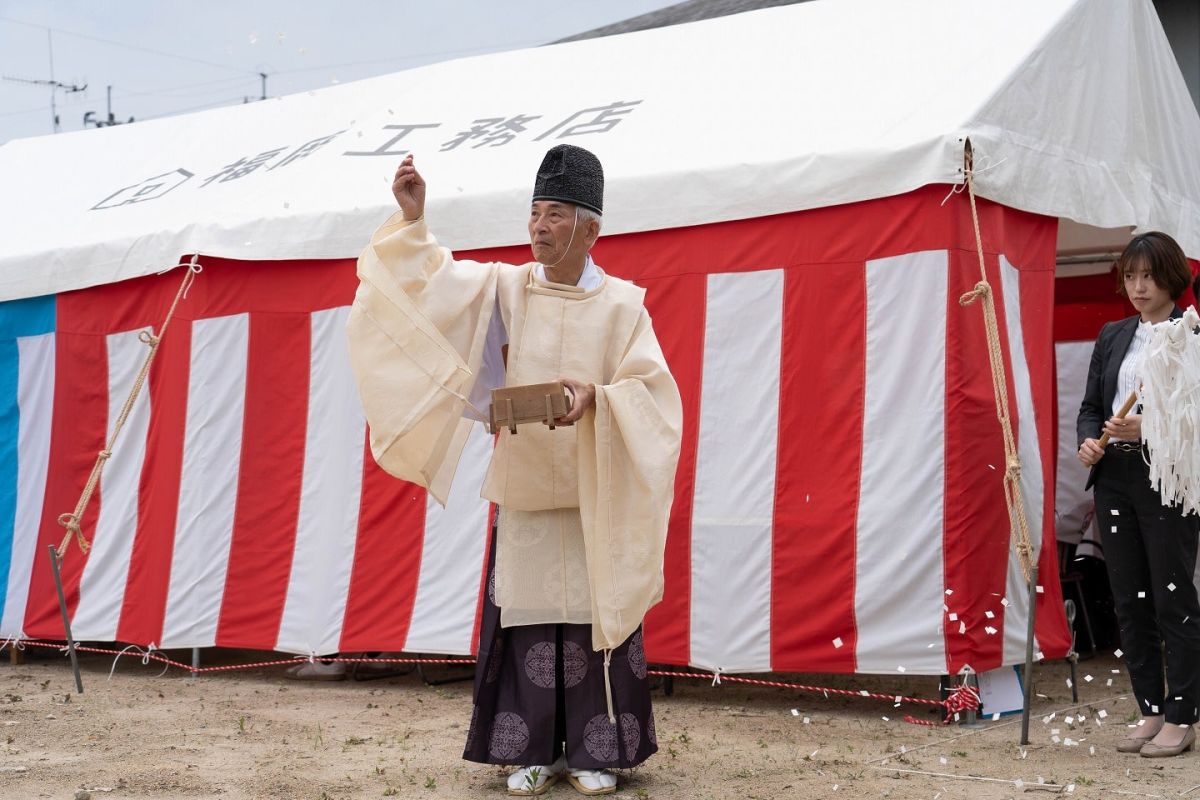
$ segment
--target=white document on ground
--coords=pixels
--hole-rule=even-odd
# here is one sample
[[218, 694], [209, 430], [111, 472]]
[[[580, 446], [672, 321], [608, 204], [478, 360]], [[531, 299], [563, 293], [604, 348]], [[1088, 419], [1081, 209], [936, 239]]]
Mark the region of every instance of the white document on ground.
[[1003, 715], [1020, 712], [1023, 707], [1023, 691], [1017, 667], [1011, 666], [999, 668], [978, 674], [983, 716]]

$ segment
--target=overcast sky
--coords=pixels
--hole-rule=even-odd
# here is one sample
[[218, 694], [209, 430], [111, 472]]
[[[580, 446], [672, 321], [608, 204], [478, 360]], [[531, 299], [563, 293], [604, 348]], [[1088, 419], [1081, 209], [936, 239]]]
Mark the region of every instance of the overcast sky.
[[106, 86], [112, 84], [112, 110], [116, 120], [147, 119], [257, 99], [261, 94], [260, 71], [268, 74], [266, 89], [269, 97], [298, 92], [468, 55], [538, 45], [670, 5], [679, 0], [414, 0], [317, 2], [300, 0], [215, 0], [192, 4], [173, 0], [0, 0], [0, 85], [0, 143], [19, 137], [46, 135], [52, 133], [50, 87], [19, 81], [54, 81], [88, 88], [79, 92], [57, 91], [56, 99], [61, 131], [81, 130], [86, 111], [106, 119]]

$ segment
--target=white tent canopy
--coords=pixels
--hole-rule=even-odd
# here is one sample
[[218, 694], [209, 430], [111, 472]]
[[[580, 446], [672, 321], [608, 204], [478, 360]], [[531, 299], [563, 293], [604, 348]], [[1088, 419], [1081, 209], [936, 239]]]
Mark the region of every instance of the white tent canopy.
[[624, 233], [762, 216], [899, 194], [923, 185], [960, 181], [963, 139], [970, 137], [976, 151], [979, 194], [1009, 206], [1097, 226], [1164, 230], [1177, 237], [1192, 258], [1200, 255], [1200, 121], [1149, 0], [817, 0], [661, 29], [458, 60], [264, 102], [97, 130], [13, 141], [1, 147], [0, 301], [49, 294], [146, 275], [191, 252], [250, 260], [352, 257], [394, 206], [388, 184], [402, 152], [411, 149], [430, 184], [429, 216], [441, 239], [457, 249], [520, 243], [535, 169], [547, 147], [565, 140], [595, 150], [607, 169], [605, 233]]

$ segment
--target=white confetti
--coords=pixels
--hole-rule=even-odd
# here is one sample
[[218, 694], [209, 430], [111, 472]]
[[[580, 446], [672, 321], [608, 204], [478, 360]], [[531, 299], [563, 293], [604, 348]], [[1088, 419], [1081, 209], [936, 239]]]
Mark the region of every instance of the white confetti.
[[[1123, 651], [1119, 648], [1114, 651], [1114, 656], [1118, 657], [1116, 658], [1121, 658], [1123, 655]], [[1118, 674], [1116, 670], [1114, 670], [1114, 674]]]
[[953, 589], [946, 589], [944, 593], [948, 596], [953, 595], [954, 591]]
[[1111, 509], [1110, 512], [1112, 516], [1119, 516], [1119, 511], [1116, 509]]
[[897, 671], [902, 673], [906, 672], [906, 668], [903, 666], [897, 666]]
[[951, 621], [958, 621], [958, 614], [956, 613], [950, 613], [947, 618]]
[[808, 717], [804, 717], [802, 721], [803, 724], [810, 724], [812, 719]]
[[799, 716], [799, 710], [794, 708], [790, 710], [793, 716]]
[[1144, 591], [1138, 591], [1137, 595], [1139, 599], [1144, 599], [1146, 596], [1146, 592]]
[[989, 610], [984, 612], [987, 619], [994, 619], [995, 615], [992, 611]]
[[1036, 591], [1039, 595], [1044, 593], [1044, 586], [1040, 585], [1036, 586]]
[[1111, 526], [1111, 532], [1113, 533], [1117, 533], [1118, 531], [1118, 527], [1114, 525], [1115, 526]]
[[1084, 681], [1089, 683], [1093, 681], [1094, 680], [1093, 676], [1089, 675], [1085, 675]]
[[1176, 588], [1176, 585], [1172, 582], [1167, 585], [1168, 590], [1173, 592]]
[[1097, 712], [1099, 717], [1104, 720], [1107, 717], [1108, 713], [1105, 709], [1102, 709]]
[[991, 626], [985, 626], [984, 631], [989, 635], [995, 635], [998, 631], [997, 629]]
[[1001, 602], [1002, 606], [1007, 607], [1009, 606], [1009, 601], [1005, 598], [1001, 598], [1000, 602]]
[[835, 637], [832, 641], [834, 648], [841, 648], [843, 645], [843, 640], [839, 637]]

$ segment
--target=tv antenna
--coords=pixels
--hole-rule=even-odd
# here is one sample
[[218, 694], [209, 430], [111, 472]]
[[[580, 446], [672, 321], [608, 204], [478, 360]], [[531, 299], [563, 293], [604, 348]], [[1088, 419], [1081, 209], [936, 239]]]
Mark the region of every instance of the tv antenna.
[[49, 86], [51, 90], [51, 106], [53, 130], [56, 134], [60, 129], [60, 123], [56, 108], [56, 97], [59, 90], [67, 94], [85, 91], [88, 86], [87, 82], [82, 85], [70, 84], [51, 79], [36, 79], [7, 76], [0, 76], [3, 80], [11, 82], [42, 86]]

